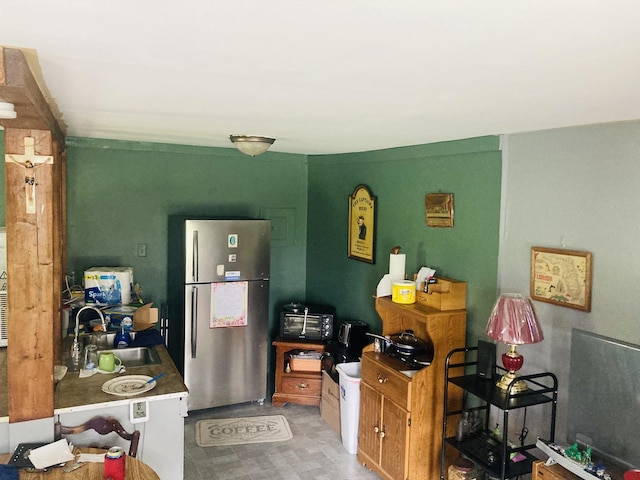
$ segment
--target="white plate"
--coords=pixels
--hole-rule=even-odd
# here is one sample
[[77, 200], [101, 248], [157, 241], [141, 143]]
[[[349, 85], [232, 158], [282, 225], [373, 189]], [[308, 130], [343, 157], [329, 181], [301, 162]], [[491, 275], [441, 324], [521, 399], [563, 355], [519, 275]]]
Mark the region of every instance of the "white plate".
[[131, 396], [140, 394], [148, 391], [154, 388], [157, 385], [155, 381], [147, 383], [152, 377], [144, 375], [127, 375], [123, 376], [120, 376], [107, 381], [102, 386], [102, 391], [106, 393], [118, 396]]

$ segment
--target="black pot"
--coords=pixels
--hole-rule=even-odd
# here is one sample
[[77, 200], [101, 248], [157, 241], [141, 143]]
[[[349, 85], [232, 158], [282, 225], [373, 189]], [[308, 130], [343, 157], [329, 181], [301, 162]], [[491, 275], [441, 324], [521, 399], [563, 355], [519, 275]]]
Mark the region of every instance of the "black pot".
[[413, 330], [404, 330], [406, 331], [396, 334], [390, 335], [391, 347], [391, 351], [401, 355], [414, 357], [426, 353], [430, 348], [433, 353], [433, 344], [415, 336]]
[[388, 337], [384, 337], [376, 334], [367, 333], [367, 335], [384, 341], [386, 342], [388, 353], [397, 354], [409, 358], [419, 360], [422, 364], [427, 365], [431, 363], [434, 355], [434, 347], [430, 337], [425, 340], [415, 336], [413, 330], [406, 330], [403, 332], [395, 334]]

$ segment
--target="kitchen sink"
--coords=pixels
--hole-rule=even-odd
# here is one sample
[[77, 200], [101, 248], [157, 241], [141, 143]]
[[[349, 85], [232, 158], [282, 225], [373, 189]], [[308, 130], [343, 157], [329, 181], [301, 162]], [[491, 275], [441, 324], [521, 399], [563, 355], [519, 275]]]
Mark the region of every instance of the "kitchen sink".
[[148, 347], [134, 347], [118, 349], [98, 349], [98, 354], [110, 352], [120, 359], [125, 367], [135, 367], [156, 364], [160, 364], [161, 362], [159, 355], [153, 345]]
[[[106, 333], [93, 333], [86, 335], [82, 336], [83, 345], [87, 345], [92, 344], [97, 346], [99, 350], [104, 349], [110, 349], [114, 347], [114, 343], [116, 334], [115, 332], [108, 332]], [[136, 332], [130, 332], [132, 340], [135, 339]]]

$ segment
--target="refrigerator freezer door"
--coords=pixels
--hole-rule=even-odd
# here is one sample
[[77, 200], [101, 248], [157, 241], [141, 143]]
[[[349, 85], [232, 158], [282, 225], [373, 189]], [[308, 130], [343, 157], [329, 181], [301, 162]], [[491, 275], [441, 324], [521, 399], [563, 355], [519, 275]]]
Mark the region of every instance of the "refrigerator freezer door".
[[270, 264], [270, 221], [266, 220], [186, 220], [185, 237], [186, 256], [185, 283], [202, 283], [245, 280], [268, 279]]
[[248, 286], [248, 304], [247, 327], [210, 328], [209, 321], [211, 306], [211, 284], [185, 286], [185, 318], [184, 377], [185, 383], [189, 390], [187, 400], [188, 410], [195, 410], [265, 399], [267, 384], [267, 359], [268, 347], [267, 343], [269, 286], [267, 281], [249, 281]]

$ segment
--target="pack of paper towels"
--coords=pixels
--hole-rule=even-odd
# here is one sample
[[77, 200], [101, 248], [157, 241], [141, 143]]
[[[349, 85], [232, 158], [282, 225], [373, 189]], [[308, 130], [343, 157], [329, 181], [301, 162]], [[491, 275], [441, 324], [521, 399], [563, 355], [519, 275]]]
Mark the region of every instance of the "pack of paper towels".
[[92, 267], [84, 272], [85, 303], [89, 304], [108, 305], [127, 304], [131, 302], [133, 286], [133, 271], [132, 267]]

